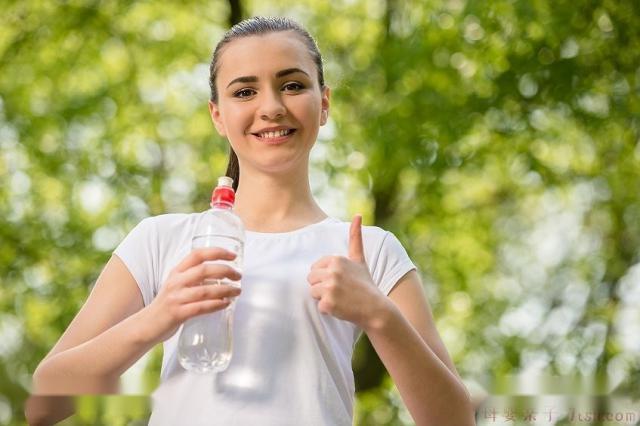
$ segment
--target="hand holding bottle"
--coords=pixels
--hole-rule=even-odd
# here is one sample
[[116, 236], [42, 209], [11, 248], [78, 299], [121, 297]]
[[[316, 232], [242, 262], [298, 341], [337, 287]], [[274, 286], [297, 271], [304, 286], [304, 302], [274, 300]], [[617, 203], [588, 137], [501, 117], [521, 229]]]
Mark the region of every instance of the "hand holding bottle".
[[194, 249], [172, 270], [157, 296], [148, 307], [149, 312], [152, 319], [149, 323], [153, 328], [151, 332], [154, 340], [163, 341], [173, 335], [181, 324], [192, 317], [225, 309], [231, 304], [231, 298], [238, 296], [242, 290], [236, 286], [224, 285], [201, 285], [203, 281], [210, 279], [219, 279], [227, 278], [232, 281], [238, 281], [241, 277], [240, 272], [228, 265], [207, 263], [216, 260], [230, 261], [236, 258], [235, 254], [220, 248]]

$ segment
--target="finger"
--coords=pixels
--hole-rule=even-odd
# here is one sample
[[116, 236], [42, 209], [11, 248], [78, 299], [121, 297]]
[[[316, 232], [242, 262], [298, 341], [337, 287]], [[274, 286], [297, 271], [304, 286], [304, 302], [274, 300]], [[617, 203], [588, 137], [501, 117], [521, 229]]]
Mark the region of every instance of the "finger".
[[323, 257], [319, 259], [311, 265], [310, 269], [325, 268], [333, 261], [334, 256], [323, 256]]
[[213, 286], [209, 285], [204, 286], [200, 286], [188, 287], [181, 290], [178, 300], [183, 304], [187, 304], [207, 300], [223, 300], [226, 298], [234, 298], [241, 294], [241, 289], [237, 287], [226, 285], [217, 285]]
[[310, 285], [313, 285], [321, 283], [326, 279], [330, 278], [330, 271], [325, 268], [317, 268], [311, 270], [307, 277], [307, 281], [308, 281]]
[[182, 307], [180, 311], [182, 316], [185, 320], [191, 318], [195, 316], [213, 312], [221, 310], [229, 306], [232, 301], [228, 299], [227, 300], [221, 299], [215, 299], [213, 300], [206, 300], [198, 302], [190, 303]]
[[202, 263], [188, 269], [179, 276], [176, 282], [177, 286], [193, 286], [201, 284], [205, 279], [219, 279], [228, 278], [229, 280], [236, 281], [240, 280], [242, 276], [240, 272], [228, 265], [218, 264]]
[[365, 261], [362, 237], [361, 225], [362, 223], [362, 216], [358, 214], [359, 215], [355, 215], [350, 227], [349, 236], [349, 247], [348, 258], [353, 261], [364, 263]]
[[326, 297], [324, 298], [319, 300], [318, 305], [318, 311], [322, 314], [332, 314], [335, 308], [335, 304], [330, 298]]
[[320, 300], [325, 292], [324, 286], [320, 285], [315, 285], [310, 287], [310, 294], [314, 299], [319, 300]]
[[236, 254], [227, 250], [217, 247], [213, 247], [211, 248], [195, 249], [186, 256], [176, 268], [177, 272], [183, 272], [192, 267], [206, 261], [219, 260], [235, 260]]

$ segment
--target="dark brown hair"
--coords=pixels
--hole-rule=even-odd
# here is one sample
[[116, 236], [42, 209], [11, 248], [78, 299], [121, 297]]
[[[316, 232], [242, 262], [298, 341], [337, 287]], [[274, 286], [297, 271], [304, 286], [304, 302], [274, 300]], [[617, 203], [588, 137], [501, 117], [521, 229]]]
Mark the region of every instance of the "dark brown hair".
[[[300, 25], [293, 20], [283, 17], [258, 17], [260, 16], [247, 19], [240, 22], [229, 29], [218, 43], [214, 51], [210, 66], [209, 83], [211, 91], [211, 102], [218, 103], [218, 93], [216, 87], [216, 78], [219, 67], [219, 60], [223, 47], [236, 39], [250, 36], [261, 35], [275, 32], [292, 31], [296, 34], [301, 37], [317, 67], [318, 73], [318, 80], [320, 88], [324, 88], [324, 80], [322, 58], [316, 43], [309, 33]], [[230, 146], [229, 158], [226, 175], [234, 179], [233, 188], [237, 191], [240, 175], [239, 165], [237, 156]]]

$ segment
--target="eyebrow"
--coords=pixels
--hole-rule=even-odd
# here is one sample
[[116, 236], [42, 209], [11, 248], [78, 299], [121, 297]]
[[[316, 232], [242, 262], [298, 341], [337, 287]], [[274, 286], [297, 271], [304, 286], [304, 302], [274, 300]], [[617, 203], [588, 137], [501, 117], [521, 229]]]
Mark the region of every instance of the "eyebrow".
[[[275, 74], [276, 78], [280, 78], [294, 73], [302, 73], [309, 77], [308, 73], [298, 68], [289, 68], [279, 71]], [[254, 83], [258, 81], [258, 77], [254, 76], [242, 76], [232, 80], [227, 86], [228, 87], [235, 83]]]

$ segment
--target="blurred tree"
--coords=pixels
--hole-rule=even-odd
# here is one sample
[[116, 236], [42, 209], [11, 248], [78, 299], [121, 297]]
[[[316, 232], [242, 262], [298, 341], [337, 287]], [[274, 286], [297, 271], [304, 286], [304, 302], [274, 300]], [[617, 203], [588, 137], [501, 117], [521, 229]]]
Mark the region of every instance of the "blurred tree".
[[[226, 144], [214, 137], [207, 112], [208, 86], [208, 61], [214, 45], [228, 25], [228, 3], [194, 1], [171, 5], [149, 2], [13, 2], [6, 2], [0, 27], [0, 143], [2, 147], [1, 175], [7, 177], [0, 189], [1, 229], [0, 269], [3, 283], [0, 295], [2, 350], [0, 393], [12, 406], [12, 418], [20, 418], [32, 371], [58, 338], [82, 304], [112, 249], [141, 218], [169, 211], [202, 209], [195, 199], [204, 199], [211, 186], [211, 170], [222, 170], [226, 161]], [[151, 362], [157, 380], [157, 362]]]
[[[640, 4], [628, 1], [538, 2], [440, 0], [317, 2], [309, 1], [233, 2], [192, 0], [182, 3], [73, 1], [60, 3], [7, 1], [0, 22], [0, 174], [5, 178], [0, 189], [0, 339], [0, 405], [12, 405], [12, 418], [18, 418], [32, 371], [76, 313], [114, 247], [141, 217], [167, 212], [201, 210], [213, 176], [226, 165], [226, 144], [213, 133], [207, 112], [209, 54], [228, 25], [250, 14], [283, 14], [300, 20], [316, 36], [327, 63], [326, 75], [333, 90], [331, 120], [318, 144], [314, 178], [330, 176], [329, 186], [344, 190], [348, 212], [365, 209], [367, 221], [395, 231], [421, 269], [438, 327], [463, 377], [481, 382], [494, 375], [522, 372], [594, 375], [608, 379], [595, 385], [640, 396], [640, 347], [636, 340], [640, 329], [640, 205], [637, 194], [640, 183]], [[354, 362], [359, 392], [358, 423], [391, 424], [411, 422], [366, 339], [361, 339]], [[157, 377], [157, 357], [149, 363], [149, 374]]]

